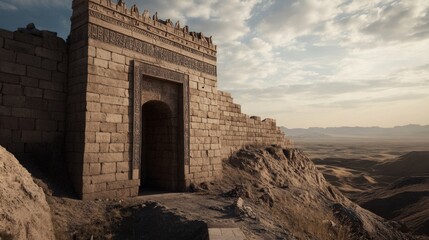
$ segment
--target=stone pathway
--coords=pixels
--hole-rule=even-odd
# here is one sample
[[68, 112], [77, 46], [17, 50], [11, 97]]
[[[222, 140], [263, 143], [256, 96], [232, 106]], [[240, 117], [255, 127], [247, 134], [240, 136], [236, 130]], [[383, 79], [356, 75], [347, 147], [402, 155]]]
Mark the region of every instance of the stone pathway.
[[245, 240], [247, 239], [242, 231], [238, 228], [210, 228], [208, 229], [209, 235], [209, 240]]

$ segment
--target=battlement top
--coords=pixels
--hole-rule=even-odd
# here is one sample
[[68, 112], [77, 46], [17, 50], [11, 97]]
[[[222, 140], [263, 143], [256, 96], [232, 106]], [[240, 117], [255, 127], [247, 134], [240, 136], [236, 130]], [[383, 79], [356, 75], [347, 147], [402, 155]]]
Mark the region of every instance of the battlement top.
[[140, 27], [152, 27], [162, 31], [168, 34], [178, 37], [196, 44], [198, 49], [203, 50], [201, 47], [205, 48], [210, 51], [211, 55], [216, 55], [216, 45], [214, 45], [212, 40], [212, 36], [207, 37], [201, 32], [196, 32], [190, 31], [188, 26], [181, 27], [181, 25], [179, 21], [174, 22], [169, 19], [163, 20], [159, 18], [157, 12], [151, 16], [148, 10], [145, 10], [140, 14], [138, 7], [134, 4], [131, 8], [127, 8], [124, 0], [119, 0], [116, 4], [109, 0], [73, 0], [73, 8], [79, 5], [86, 3], [92, 4], [96, 4], [102, 7], [112, 10], [117, 14], [121, 14], [136, 20], [134, 24]]

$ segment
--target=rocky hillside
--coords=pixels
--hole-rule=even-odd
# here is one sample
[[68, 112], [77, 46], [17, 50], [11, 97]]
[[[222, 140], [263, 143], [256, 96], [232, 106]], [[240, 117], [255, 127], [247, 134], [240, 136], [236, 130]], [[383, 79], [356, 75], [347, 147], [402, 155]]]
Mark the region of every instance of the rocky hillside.
[[0, 239], [24, 239], [45, 240], [54, 239], [54, 234], [49, 205], [46, 201], [44, 192], [39, 186], [34, 183], [32, 178], [28, 171], [21, 166], [16, 158], [10, 153], [0, 146]]
[[[349, 200], [327, 182], [313, 164], [300, 150], [288, 149], [272, 146], [267, 147], [248, 147], [237, 152], [225, 163], [224, 174], [224, 179], [217, 183], [220, 192], [224, 192], [224, 196], [238, 197], [242, 198], [245, 206], [241, 212], [247, 217], [245, 221], [257, 221], [273, 235], [263, 237], [267, 239], [283, 238], [314, 239], [409, 239], [413, 237], [404, 234], [399, 231], [401, 224], [391, 221], [387, 221], [364, 209]], [[236, 186], [229, 190], [232, 186]]]
[[[139, 197], [127, 199], [101, 199], [94, 201], [84, 201], [76, 200], [72, 192], [63, 192], [64, 187], [42, 175], [36, 181], [44, 190], [50, 206], [55, 235], [58, 239], [208, 239], [207, 226], [226, 227], [239, 227], [249, 239], [414, 239], [414, 237], [401, 232], [399, 223], [385, 220], [351, 202], [327, 182], [313, 164], [299, 149], [285, 149], [275, 146], [256, 147], [250, 146], [240, 150], [224, 162], [224, 179], [213, 182], [193, 186], [190, 193], [146, 193]], [[41, 231], [50, 225], [39, 226], [37, 222], [30, 222], [28, 226], [33, 226]], [[13, 208], [20, 206], [17, 201], [6, 203]], [[36, 211], [39, 207], [28, 204], [28, 211]], [[5, 191], [3, 185], [0, 191]], [[14, 193], [7, 193], [7, 197]]]

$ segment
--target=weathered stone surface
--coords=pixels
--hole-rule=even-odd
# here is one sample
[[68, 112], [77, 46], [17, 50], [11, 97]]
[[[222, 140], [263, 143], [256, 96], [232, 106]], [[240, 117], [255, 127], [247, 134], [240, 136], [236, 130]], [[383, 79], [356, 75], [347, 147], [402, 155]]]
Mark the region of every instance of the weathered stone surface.
[[0, 217], [1, 215], [0, 228], [2, 234], [8, 234], [12, 236], [12, 239], [33, 239], [37, 240], [48, 239], [55, 239], [49, 205], [47, 204], [43, 190], [33, 182], [32, 178], [26, 169], [21, 166], [16, 158], [4, 148], [0, 146]]

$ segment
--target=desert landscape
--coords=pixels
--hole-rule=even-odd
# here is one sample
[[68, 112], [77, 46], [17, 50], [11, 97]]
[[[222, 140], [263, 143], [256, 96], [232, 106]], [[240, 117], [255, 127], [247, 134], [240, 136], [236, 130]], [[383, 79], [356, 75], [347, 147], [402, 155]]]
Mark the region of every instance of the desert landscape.
[[273, 240], [429, 240], [429, 54], [429, 31], [429, 0], [384, 0], [371, 1], [251, 0], [182, 1], [172, 0], [0, 0], [0, 240]]
[[[23, 162], [25, 167], [31, 171], [32, 178], [11, 154], [1, 149], [0, 158], [4, 164], [1, 169], [2, 185], [9, 184], [8, 198], [1, 198], [4, 213], [9, 222], [16, 225], [0, 226], [5, 232], [0, 232], [2, 239], [26, 239], [29, 235], [39, 239], [207, 239], [211, 228], [238, 228], [243, 232], [243, 238], [219, 238], [223, 239], [395, 239], [427, 239], [423, 236], [416, 236], [406, 232], [400, 222], [386, 220], [358, 206], [325, 180], [323, 176], [300, 149], [286, 149], [276, 146], [249, 146], [236, 152], [223, 163], [224, 179], [192, 186], [191, 192], [182, 193], [142, 192], [139, 197], [123, 199], [98, 199], [94, 201], [83, 201], [78, 199], [70, 186], [53, 179], [41, 171], [39, 167], [30, 162]], [[41, 218], [23, 218], [24, 213], [29, 210]], [[16, 203], [17, 199], [24, 203], [24, 207]], [[9, 169], [13, 169], [14, 173], [4, 174]], [[42, 219], [44, 223], [42, 227], [37, 227]], [[44, 211], [49, 205], [50, 213]]]
[[[344, 129], [330, 130], [331, 134], [321, 133], [314, 130], [297, 130], [289, 132], [295, 140], [296, 145], [305, 151], [330, 183], [335, 186], [350, 199], [367, 209], [387, 219], [399, 221], [405, 224], [404, 229], [415, 234], [428, 235], [429, 220], [429, 140], [425, 132], [428, 126], [420, 128], [413, 139], [412, 131], [404, 132], [399, 135], [397, 129], [383, 130], [387, 134], [374, 135], [367, 129], [358, 132], [359, 136], [350, 133], [350, 127], [346, 134]], [[331, 133], [336, 131], [336, 135]]]

